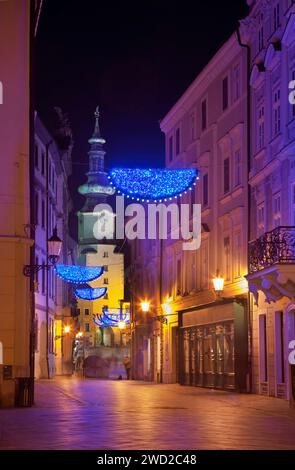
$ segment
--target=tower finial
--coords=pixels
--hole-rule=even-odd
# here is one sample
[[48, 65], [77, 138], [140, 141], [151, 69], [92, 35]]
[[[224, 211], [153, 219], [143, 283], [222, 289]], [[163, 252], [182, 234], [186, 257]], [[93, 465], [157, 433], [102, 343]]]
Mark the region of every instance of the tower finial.
[[99, 106], [97, 106], [95, 112], [94, 111], [95, 121], [95, 125], [93, 134], [90, 140], [89, 139], [89, 143], [99, 143], [104, 144], [105, 142], [105, 141], [101, 136], [99, 124], [99, 120], [100, 114]]

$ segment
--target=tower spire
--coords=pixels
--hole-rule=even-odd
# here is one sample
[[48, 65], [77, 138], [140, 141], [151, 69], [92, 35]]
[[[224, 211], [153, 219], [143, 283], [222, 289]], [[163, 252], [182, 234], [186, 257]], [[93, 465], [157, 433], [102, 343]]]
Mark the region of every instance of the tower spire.
[[89, 141], [90, 144], [99, 143], [104, 144], [105, 142], [105, 141], [101, 136], [99, 124], [99, 119], [100, 115], [99, 106], [97, 106], [95, 112], [94, 111], [95, 121], [95, 125], [93, 134]]

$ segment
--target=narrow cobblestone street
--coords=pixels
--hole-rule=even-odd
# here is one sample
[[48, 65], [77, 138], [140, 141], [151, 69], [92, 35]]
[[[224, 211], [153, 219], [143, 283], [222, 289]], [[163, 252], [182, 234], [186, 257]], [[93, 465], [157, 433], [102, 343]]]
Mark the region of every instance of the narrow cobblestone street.
[[287, 403], [278, 399], [244, 395], [172, 385], [158, 385], [138, 382], [116, 381], [82, 380], [75, 378], [64, 378], [51, 381], [40, 381], [36, 387], [36, 406], [30, 409], [0, 409], [0, 449], [193, 449], [295, 449], [295, 410], [290, 410]]

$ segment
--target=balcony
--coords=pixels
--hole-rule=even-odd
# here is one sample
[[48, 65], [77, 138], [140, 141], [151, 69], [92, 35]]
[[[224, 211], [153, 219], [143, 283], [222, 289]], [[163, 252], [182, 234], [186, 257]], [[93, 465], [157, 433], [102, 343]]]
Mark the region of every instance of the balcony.
[[269, 232], [267, 232], [257, 239], [249, 243], [249, 259], [250, 263], [249, 270], [251, 274], [276, 264], [291, 264], [295, 263], [295, 227], [280, 226]]
[[285, 296], [291, 298], [294, 296], [295, 282], [295, 226], [280, 226], [269, 232], [267, 232], [257, 239], [249, 243], [249, 273], [247, 277], [250, 292], [252, 292], [257, 304], [259, 291], [264, 292], [266, 302], [274, 302]]

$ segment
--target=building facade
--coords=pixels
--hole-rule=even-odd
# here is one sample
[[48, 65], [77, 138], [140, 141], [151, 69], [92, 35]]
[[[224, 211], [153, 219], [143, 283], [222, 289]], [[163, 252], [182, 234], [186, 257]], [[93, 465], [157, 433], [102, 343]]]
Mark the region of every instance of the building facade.
[[68, 178], [71, 173], [72, 136], [69, 128], [68, 142], [64, 146], [64, 137], [57, 135], [55, 139], [51, 136], [36, 113], [35, 122], [35, 180], [34, 184], [35, 196], [35, 264], [43, 267], [40, 271], [36, 272], [34, 285], [35, 289], [35, 378], [50, 378], [57, 374], [72, 374], [72, 333], [64, 334], [64, 330], [67, 325], [73, 328], [71, 317], [71, 308], [72, 294], [66, 283], [56, 276], [53, 268], [48, 269], [44, 268], [49, 265], [47, 240], [52, 236], [55, 228], [62, 241], [61, 255], [58, 262], [62, 264], [74, 264], [76, 256], [76, 246], [69, 234], [69, 215], [72, 210], [72, 204], [68, 186]]
[[251, 122], [251, 164], [249, 178], [251, 189], [251, 208], [248, 282], [253, 304], [252, 322], [253, 328], [252, 348], [253, 392], [262, 394], [291, 399], [292, 391], [291, 367], [288, 363], [288, 346], [290, 341], [295, 338], [295, 314], [294, 293], [295, 281], [294, 250], [295, 218], [294, 204], [295, 200], [295, 107], [289, 101], [289, 82], [295, 79], [295, 6], [293, 1], [248, 1], [250, 8], [249, 16], [241, 22], [240, 28], [242, 40], [250, 48]]
[[[16, 378], [34, 377], [33, 360], [34, 356], [33, 343], [33, 319], [34, 313], [32, 284], [23, 274], [23, 267], [33, 259], [33, 244], [34, 232], [32, 228], [32, 202], [30, 196], [30, 181], [32, 184], [33, 146], [33, 114], [34, 106], [30, 92], [31, 48], [37, 28], [37, 21], [40, 12], [41, 2], [10, 0], [0, 1], [0, 61], [1, 65], [0, 80], [0, 137], [1, 141], [0, 156], [2, 170], [0, 178], [0, 330], [0, 406], [11, 406], [16, 402]], [[33, 392], [29, 396], [32, 401]]]
[[93, 135], [89, 140], [90, 147], [89, 156], [89, 170], [87, 174], [87, 182], [79, 187], [79, 192], [86, 197], [85, 205], [78, 213], [79, 247], [79, 264], [89, 266], [104, 266], [104, 271], [101, 277], [90, 283], [91, 287], [104, 287], [108, 290], [104, 296], [94, 301], [78, 300], [79, 323], [80, 327], [81, 339], [83, 343], [83, 356], [93, 355], [108, 356], [108, 350], [104, 353], [104, 348], [118, 348], [118, 346], [126, 346], [127, 340], [126, 332], [122, 332], [117, 328], [100, 328], [93, 321], [95, 315], [102, 314], [103, 308], [119, 312], [124, 300], [124, 255], [115, 239], [115, 216], [111, 205], [111, 197], [114, 193], [114, 189], [110, 184], [104, 165], [105, 152], [103, 146], [106, 142], [101, 136], [99, 125], [99, 112], [97, 107], [95, 114], [95, 126]]
[[[177, 204], [188, 204], [192, 215], [192, 204], [201, 204], [202, 231], [200, 249], [192, 251], [183, 251], [182, 240], [140, 240], [133, 244], [133, 253], [135, 276], [138, 280], [138, 287], [133, 287], [137, 294], [133, 304], [133, 369], [135, 378], [145, 378], [166, 382], [178, 382], [190, 385], [246, 391], [249, 385], [248, 328], [247, 285], [244, 276], [247, 272], [247, 227], [245, 222], [248, 216], [247, 167], [247, 52], [239, 46], [237, 34], [233, 34], [213, 58], [160, 123], [166, 142], [166, 168], [196, 167], [199, 171], [199, 179], [194, 189], [181, 197]], [[225, 280], [222, 298], [218, 297], [213, 289], [212, 279], [218, 270]], [[150, 311], [146, 314], [140, 311], [140, 298], [150, 300]]]

